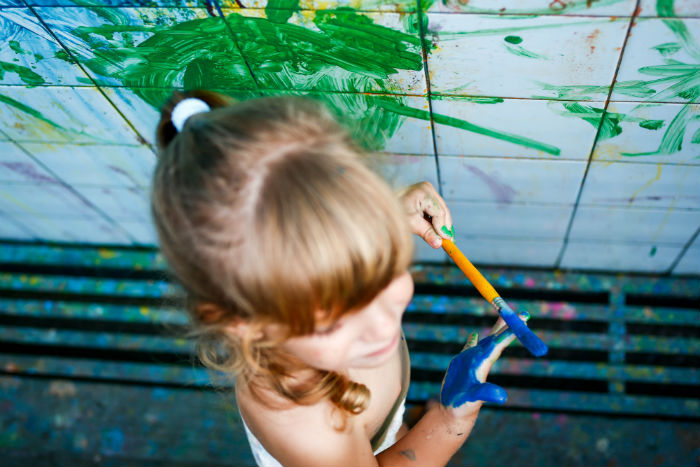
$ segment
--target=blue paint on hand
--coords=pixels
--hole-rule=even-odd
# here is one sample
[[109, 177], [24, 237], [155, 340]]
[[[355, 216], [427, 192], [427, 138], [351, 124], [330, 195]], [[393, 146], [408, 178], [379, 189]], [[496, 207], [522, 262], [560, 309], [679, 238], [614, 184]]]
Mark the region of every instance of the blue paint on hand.
[[446, 407], [458, 407], [467, 402], [485, 401], [500, 404], [505, 404], [507, 397], [507, 393], [502, 387], [482, 380], [476, 374], [492, 355], [499, 343], [513, 335], [512, 331], [508, 327], [498, 334], [488, 336], [477, 344], [464, 350], [451, 360], [443, 381], [441, 393], [441, 403]]

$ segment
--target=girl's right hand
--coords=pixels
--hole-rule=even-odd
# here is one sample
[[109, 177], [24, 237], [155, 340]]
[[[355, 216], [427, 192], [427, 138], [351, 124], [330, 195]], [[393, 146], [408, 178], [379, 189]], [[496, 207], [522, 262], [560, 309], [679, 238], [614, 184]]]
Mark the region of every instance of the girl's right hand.
[[[493, 364], [500, 356], [503, 350], [516, 338], [500, 317], [489, 336], [479, 341], [477, 332], [471, 335], [463, 351], [451, 360], [442, 383], [441, 396], [441, 403], [452, 415], [458, 418], [471, 415], [478, 410], [483, 402], [491, 402], [499, 404], [504, 404], [507, 398], [506, 390], [497, 385], [486, 382], [486, 378]], [[529, 320], [529, 315], [525, 312], [519, 315], [523, 321]]]
[[443, 238], [454, 240], [454, 228], [451, 215], [446, 203], [432, 184], [426, 181], [414, 184], [401, 190], [398, 194], [406, 212], [412, 232], [422, 238], [431, 246], [436, 249], [441, 247]]

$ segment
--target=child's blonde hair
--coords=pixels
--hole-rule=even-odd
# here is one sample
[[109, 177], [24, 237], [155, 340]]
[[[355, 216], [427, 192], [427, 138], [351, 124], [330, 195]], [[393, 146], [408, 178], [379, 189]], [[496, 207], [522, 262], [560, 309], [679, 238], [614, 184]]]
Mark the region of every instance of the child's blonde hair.
[[[294, 371], [309, 368], [285, 352], [262, 332], [268, 324], [283, 324], [287, 330], [285, 338], [313, 333], [322, 310], [322, 321], [331, 322], [366, 305], [398, 275], [406, 270], [411, 260], [413, 244], [404, 212], [389, 187], [361, 161], [363, 154], [325, 108], [313, 100], [295, 97], [272, 97], [234, 103], [222, 95], [205, 91], [177, 92], [163, 108], [157, 131], [159, 157], [152, 186], [152, 210], [162, 253], [185, 290], [198, 343], [198, 356], [206, 366], [243, 377], [259, 398], [259, 387], [272, 388], [289, 400], [306, 405], [327, 397], [338, 407], [351, 413], [361, 413], [370, 401], [367, 387], [350, 381], [346, 375], [314, 369], [312, 377], [300, 383], [287, 377]], [[180, 134], [174, 129], [170, 116], [175, 105], [187, 96], [205, 100], [212, 110], [189, 118]], [[230, 331], [231, 326], [245, 322], [248, 330], [243, 337]]]

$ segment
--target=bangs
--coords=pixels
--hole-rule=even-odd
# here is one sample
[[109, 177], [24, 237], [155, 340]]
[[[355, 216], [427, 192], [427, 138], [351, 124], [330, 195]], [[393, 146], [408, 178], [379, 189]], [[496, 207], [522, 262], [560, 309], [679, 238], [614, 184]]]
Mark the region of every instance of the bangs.
[[357, 155], [341, 147], [326, 148], [322, 151], [288, 154], [268, 167], [268, 172], [261, 178], [260, 197], [252, 208], [252, 229], [245, 241], [251, 254], [245, 256], [242, 290], [257, 291], [249, 302], [260, 305], [255, 312], [270, 321], [291, 324], [289, 336], [313, 333], [320, 311], [324, 322], [334, 321], [344, 314], [353, 312], [371, 302], [393, 279], [407, 270], [413, 256], [413, 241], [403, 208], [386, 183], [359, 161]]

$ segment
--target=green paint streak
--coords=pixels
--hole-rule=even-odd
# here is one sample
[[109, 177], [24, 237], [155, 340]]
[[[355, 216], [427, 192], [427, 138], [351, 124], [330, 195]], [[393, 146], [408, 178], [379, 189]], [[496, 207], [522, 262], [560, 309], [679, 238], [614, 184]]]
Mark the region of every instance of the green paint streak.
[[[403, 18], [402, 23], [407, 32], [411, 34], [422, 34], [422, 31], [428, 31], [429, 18], [426, 14], [418, 13], [413, 13], [415, 14], [405, 15]], [[427, 49], [431, 47], [430, 43], [426, 41], [425, 46]]]
[[657, 248], [656, 246], [652, 246], [651, 251], [650, 249], [649, 256], [651, 257], [655, 256], [656, 252], [657, 252]]
[[640, 122], [639, 121], [639, 126], [646, 129], [653, 130], [657, 130], [663, 126], [664, 122], [664, 120], [644, 120]]
[[547, 59], [547, 57], [528, 50], [520, 46], [514, 46], [509, 44], [505, 44], [506, 49], [511, 53], [517, 56], [528, 58], [541, 59]]
[[625, 119], [625, 115], [612, 112], [608, 112], [604, 110], [579, 103], [563, 103], [562, 105], [568, 112], [561, 115], [580, 118], [590, 124], [599, 131], [598, 138], [601, 140], [611, 138], [618, 135], [623, 131], [619, 123]]
[[[524, 8], [520, 9], [512, 8], [503, 11], [500, 4], [495, 8], [486, 8], [479, 6], [471, 6], [467, 1], [461, 1], [458, 3], [454, 1], [442, 0], [442, 3], [458, 11], [464, 12], [494, 14], [501, 15], [506, 14], [511, 15], [545, 15], [570, 14], [578, 12], [584, 15], [589, 10], [591, 3], [598, 7], [612, 5], [625, 1], [623, 0], [599, 0], [592, 2], [589, 0], [566, 0], [564, 6], [559, 6], [554, 2], [542, 2], [551, 6], [537, 9], [531, 8]], [[517, 5], [517, 2], [508, 2]]]
[[696, 130], [691, 139], [691, 143], [695, 143], [696, 144], [700, 143], [700, 128], [697, 130]]
[[[601, 95], [599, 94], [607, 95], [609, 91], [609, 86], [578, 85], [558, 86], [542, 83], [538, 83], [544, 90], [556, 92], [556, 98], [568, 100], [594, 100], [596, 94]], [[539, 98], [550, 99], [552, 96], [531, 96], [534, 98]], [[653, 88], [649, 92], [654, 93]]]
[[[557, 147], [528, 138], [476, 125], [467, 121], [436, 113], [432, 113], [432, 118], [435, 123], [443, 124], [493, 138], [530, 148], [540, 150], [547, 153], [558, 156], [561, 151]], [[391, 112], [409, 117], [430, 121], [430, 112], [423, 110], [398, 105], [388, 100], [377, 101], [377, 105]]]
[[3, 79], [5, 73], [15, 73], [19, 76], [23, 83], [29, 86], [35, 86], [43, 84], [45, 81], [43, 77], [33, 71], [29, 68], [11, 63], [0, 61], [0, 79]]
[[656, 50], [664, 57], [672, 55], [679, 51], [682, 48], [680, 44], [676, 42], [667, 42], [669, 43], [660, 44], [656, 46], [652, 47], [652, 49]]
[[683, 139], [687, 125], [691, 120], [698, 117], [692, 115], [690, 105], [686, 104], [672, 120], [667, 129], [657, 150], [643, 153], [621, 153], [622, 156], [629, 157], [671, 154], [681, 150]]
[[55, 51], [54, 57], [58, 59], [72, 64], [75, 63], [75, 62], [69, 54], [64, 50], [60, 50], [56, 52]]
[[509, 35], [504, 38], [504, 42], [505, 41], [512, 44], [519, 44], [523, 42], [523, 39], [519, 36]]
[[431, 95], [431, 100], [456, 100], [475, 103], [480, 104], [496, 104], [503, 103], [505, 99], [498, 97], [487, 97], [467, 96], [463, 96], [455, 97], [453, 90], [449, 90], [444, 93]]
[[0, 94], [0, 102], [1, 102], [17, 109], [35, 118], [56, 128], [61, 130], [65, 130], [62, 126], [45, 117], [38, 111], [28, 106], [5, 95]]
[[496, 35], [509, 35], [516, 32], [532, 30], [542, 30], [569, 27], [574, 27], [582, 25], [587, 25], [603, 23], [609, 23], [611, 20], [607, 18], [603, 19], [593, 19], [582, 21], [562, 23], [544, 24], [510, 27], [483, 29], [479, 30], [458, 32], [451, 32], [431, 31], [439, 36], [441, 41], [455, 39], [459, 39], [465, 37]]
[[690, 32], [683, 20], [669, 19], [664, 19], [663, 22], [674, 34], [686, 52], [695, 60], [700, 61], [700, 45]]
[[658, 16], [663, 17], [675, 17], [674, 6], [674, 0], [656, 0], [656, 7]]

